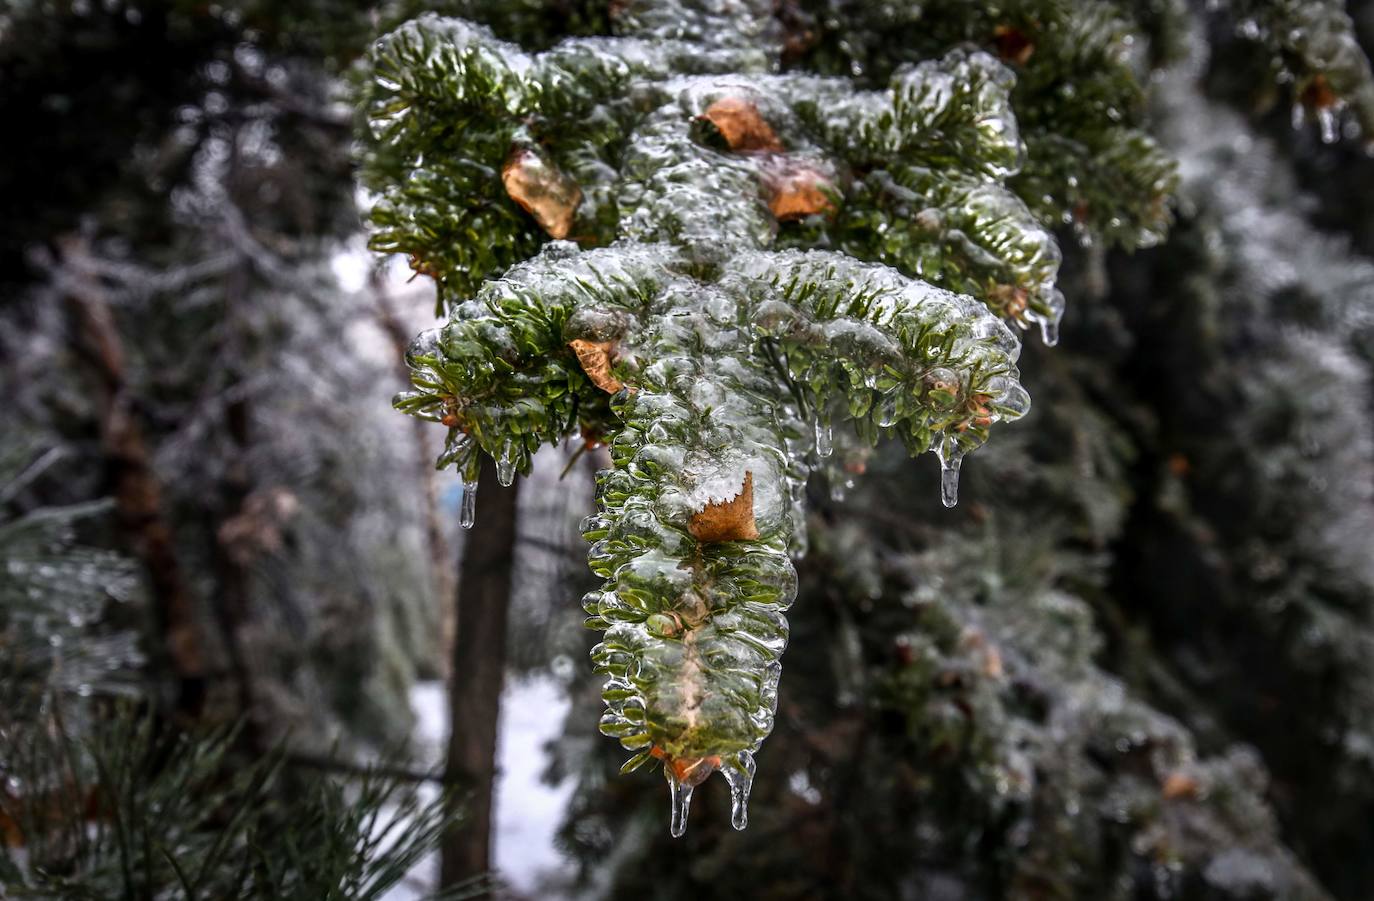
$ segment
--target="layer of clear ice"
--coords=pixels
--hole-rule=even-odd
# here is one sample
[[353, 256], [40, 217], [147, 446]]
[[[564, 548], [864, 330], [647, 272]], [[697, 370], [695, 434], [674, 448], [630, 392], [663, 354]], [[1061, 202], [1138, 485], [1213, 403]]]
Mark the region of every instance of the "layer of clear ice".
[[[797, 590], [792, 557], [804, 550], [804, 487], [813, 469], [834, 470], [835, 428], [850, 427], [865, 443], [896, 436], [913, 455], [933, 450], [942, 461], [942, 501], [955, 503], [960, 459], [984, 441], [992, 424], [1024, 415], [1030, 401], [1017, 380], [1018, 337], [1006, 325], [1040, 324], [1050, 341], [1063, 304], [1055, 288], [1059, 248], [1002, 182], [1024, 154], [1009, 105], [1010, 74], [987, 54], [963, 52], [899, 71], [884, 91], [857, 92], [844, 80], [777, 75], [772, 3], [764, 0], [635, 3], [619, 24], [623, 37], [570, 40], [534, 57], [474, 26], [426, 15], [384, 41], [382, 57], [405, 62], [379, 68], [388, 101], [374, 104], [371, 123], [380, 139], [405, 144], [437, 117], [472, 107], [489, 116], [599, 122], [624, 139], [613, 145], [567, 148], [549, 140], [551, 159], [582, 188], [574, 232], [599, 250], [560, 240], [450, 308], [446, 327], [419, 337], [408, 355], [415, 388], [396, 401], [407, 412], [451, 425], [441, 465], [455, 465], [464, 476], [463, 526], [471, 526], [479, 453], [493, 455], [502, 485], [527, 469], [538, 445], [578, 432], [609, 445], [613, 467], [598, 474], [598, 511], [583, 523], [591, 568], [606, 581], [582, 600], [591, 625], [606, 632], [592, 657], [606, 680], [601, 730], [634, 753], [625, 770], [661, 759], [672, 792], [672, 834], [683, 833], [694, 785], [719, 770], [731, 787], [733, 825], [744, 829], [756, 751], [773, 726], [789, 607]], [[801, 163], [831, 182], [848, 206], [903, 201], [893, 225], [906, 229], [903, 248], [930, 245], [952, 274], [999, 289], [975, 300], [838, 252], [776, 248], [779, 229], [763, 190], [770, 172]], [[786, 150], [732, 153], [705, 140], [700, 123], [709, 105], [725, 97], [748, 99]], [[697, 541], [689, 528], [694, 514], [738, 495], [749, 475], [757, 540]], [[610, 397], [591, 382], [568, 347], [573, 340], [605, 346], [612, 376], [627, 387]], [[905, 162], [884, 185], [844, 192], [853, 171], [899, 155]]]

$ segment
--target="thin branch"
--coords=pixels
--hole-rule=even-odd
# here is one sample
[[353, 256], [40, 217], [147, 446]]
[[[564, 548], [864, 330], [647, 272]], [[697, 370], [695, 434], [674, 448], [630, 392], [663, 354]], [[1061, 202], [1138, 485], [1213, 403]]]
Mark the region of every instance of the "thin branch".
[[364, 764], [332, 757], [302, 752], [286, 752], [282, 761], [289, 766], [361, 777], [372, 775], [413, 783], [425, 783], [446, 786], [457, 784], [445, 778], [442, 772], [417, 770], [395, 765], [379, 764]]

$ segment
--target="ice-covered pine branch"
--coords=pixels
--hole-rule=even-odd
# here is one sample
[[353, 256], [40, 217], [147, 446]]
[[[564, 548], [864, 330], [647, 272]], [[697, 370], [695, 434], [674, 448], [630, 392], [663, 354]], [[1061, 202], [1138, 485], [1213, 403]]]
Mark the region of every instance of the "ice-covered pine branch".
[[[1026, 157], [1012, 102], [1015, 78], [1005, 64], [982, 50], [958, 49], [895, 71], [884, 86], [863, 90], [850, 79], [778, 73], [781, 36], [769, 2], [714, 3], [650, 0], [627, 4], [616, 19], [618, 36], [570, 39], [534, 56], [464, 21], [422, 16], [382, 40], [375, 54], [368, 178], [381, 199], [372, 213], [375, 249], [409, 254], [414, 268], [435, 278], [448, 323], [418, 339], [409, 354], [414, 388], [396, 401], [401, 409], [449, 427], [444, 463], [475, 483], [481, 453], [495, 456], [503, 483], [526, 470], [537, 447], [575, 434], [609, 445], [613, 466], [598, 475], [598, 511], [584, 522], [592, 569], [606, 581], [583, 600], [591, 626], [606, 632], [593, 657], [606, 682], [601, 729], [633, 752], [625, 770], [660, 760], [673, 792], [673, 834], [683, 831], [693, 787], [718, 769], [732, 786], [735, 826], [744, 828], [754, 753], [771, 730], [796, 576], [790, 559], [804, 551], [804, 485], [815, 469], [846, 479], [846, 446], [898, 437], [912, 455], [932, 451], [942, 463], [944, 502], [955, 503], [960, 460], [985, 441], [993, 424], [1022, 416], [1030, 403], [1017, 378], [1018, 329], [1037, 325], [1052, 343], [1064, 301], [1055, 286], [1060, 254], [1051, 233], [1009, 185]], [[843, 424], [859, 441], [835, 442], [831, 424]]]

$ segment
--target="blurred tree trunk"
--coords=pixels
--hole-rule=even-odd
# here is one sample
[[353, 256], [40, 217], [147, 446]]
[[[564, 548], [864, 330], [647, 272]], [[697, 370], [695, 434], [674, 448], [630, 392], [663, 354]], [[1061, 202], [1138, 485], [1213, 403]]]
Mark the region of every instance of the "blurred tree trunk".
[[[244, 644], [244, 631], [251, 620], [250, 571], [248, 561], [242, 552], [236, 553], [233, 536], [239, 523], [252, 522], [253, 512], [247, 507], [253, 485], [247, 461], [251, 439], [251, 409], [240, 389], [242, 379], [240, 374], [231, 385], [231, 397], [224, 405], [224, 425], [231, 442], [225, 449], [227, 463], [223, 479], [218, 487], [218, 522], [213, 534], [212, 556], [216, 578], [213, 596], [213, 612], [227, 656], [233, 682], [234, 702], [239, 716], [244, 718], [247, 740], [251, 746], [260, 746], [261, 740], [252, 671]], [[232, 289], [226, 303], [233, 304], [238, 296]], [[226, 321], [233, 323], [232, 311]]]
[[441, 887], [450, 887], [490, 871], [492, 806], [498, 717], [505, 665], [507, 621], [516, 533], [518, 480], [510, 489], [499, 486], [494, 461], [484, 454], [479, 481], [477, 520], [465, 543], [456, 594], [457, 620], [450, 678], [450, 718], [451, 728], [445, 782], [457, 792], [451, 803], [463, 811], [461, 821], [446, 833], [442, 847]]
[[99, 386], [100, 424], [104, 462], [119, 523], [146, 572], [159, 644], [154, 653], [165, 655], [177, 680], [176, 712], [187, 717], [199, 717], [206, 689], [206, 660], [203, 638], [196, 623], [192, 599], [181, 568], [163, 506], [162, 491], [128, 383], [124, 345], [105, 293], [91, 271], [85, 241], [73, 235], [60, 242], [66, 299], [71, 311], [81, 355], [90, 362]]
[[[263, 711], [256, 709], [254, 679], [244, 638], [251, 619], [251, 574], [253, 550], [235, 547], [234, 534], [255, 533], [261, 529], [248, 505], [255, 484], [249, 461], [252, 448], [252, 412], [246, 386], [253, 362], [250, 358], [253, 340], [248, 307], [254, 301], [251, 277], [254, 261], [234, 236], [226, 216], [224, 240], [238, 249], [239, 263], [229, 271], [224, 283], [221, 344], [218, 351], [225, 380], [223, 386], [223, 430], [229, 440], [224, 447], [224, 471], [215, 489], [210, 552], [216, 579], [211, 599], [214, 618], [228, 659], [235, 707], [244, 722], [246, 744], [261, 749], [265, 741], [262, 730]], [[224, 179], [225, 195], [231, 199], [244, 191], [240, 161], [241, 134], [237, 129], [228, 141], [229, 153]]]

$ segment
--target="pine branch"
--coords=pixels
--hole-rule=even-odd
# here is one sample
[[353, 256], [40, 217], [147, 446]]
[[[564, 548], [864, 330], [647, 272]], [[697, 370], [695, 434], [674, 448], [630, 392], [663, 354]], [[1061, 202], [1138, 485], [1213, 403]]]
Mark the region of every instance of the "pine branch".
[[[933, 450], [944, 464], [945, 502], [953, 504], [962, 455], [983, 443], [993, 422], [1018, 418], [1029, 406], [1013, 365], [1020, 345], [984, 305], [838, 254], [769, 251], [778, 220], [823, 218], [865, 201], [838, 181], [839, 171], [900, 155], [927, 165], [926, 192], [970, 191], [984, 181], [1004, 212], [960, 222], [976, 231], [962, 267], [1006, 277], [970, 276], [1013, 322], [1053, 325], [1059, 314], [1053, 283], [1058, 251], [1042, 231], [1020, 246], [999, 217], [1029, 215], [998, 183], [1016, 170], [1023, 152], [1009, 104], [1010, 76], [987, 54], [958, 54], [896, 75], [886, 92], [857, 92], [842, 79], [779, 78], [766, 74], [773, 30], [769, 13], [742, 5], [727, 15], [688, 3], [643, 3], [627, 8], [618, 23], [623, 38], [572, 40], [534, 58], [465, 23], [426, 17], [384, 39], [374, 60], [374, 181], [386, 197], [373, 214], [381, 249], [404, 250], [440, 282], [450, 324], [417, 340], [408, 353], [414, 389], [397, 399], [399, 409], [450, 427], [441, 462], [474, 481], [481, 454], [494, 456], [502, 483], [526, 471], [539, 444], [562, 440], [572, 425], [611, 444], [613, 468], [599, 478], [600, 514], [584, 524], [593, 569], [608, 582], [584, 600], [592, 625], [608, 632], [593, 658], [609, 680], [602, 729], [635, 753], [626, 769], [660, 758], [673, 790], [675, 835], [683, 829], [692, 787], [718, 768], [732, 785], [735, 826], [744, 828], [753, 754], [771, 728], [795, 576], [788, 554], [802, 550], [804, 480], [832, 454], [832, 409], [868, 442], [899, 436], [912, 454]], [[616, 246], [587, 252], [559, 242], [460, 303], [450, 290], [503, 265], [488, 253], [528, 230], [498, 232], [495, 242], [462, 241], [425, 223], [430, 215], [470, 217], [480, 201], [554, 235], [593, 244], [618, 235]], [[431, 181], [454, 196], [428, 195], [427, 207], [401, 205], [406, 191]], [[812, 422], [792, 405], [799, 389]]]

